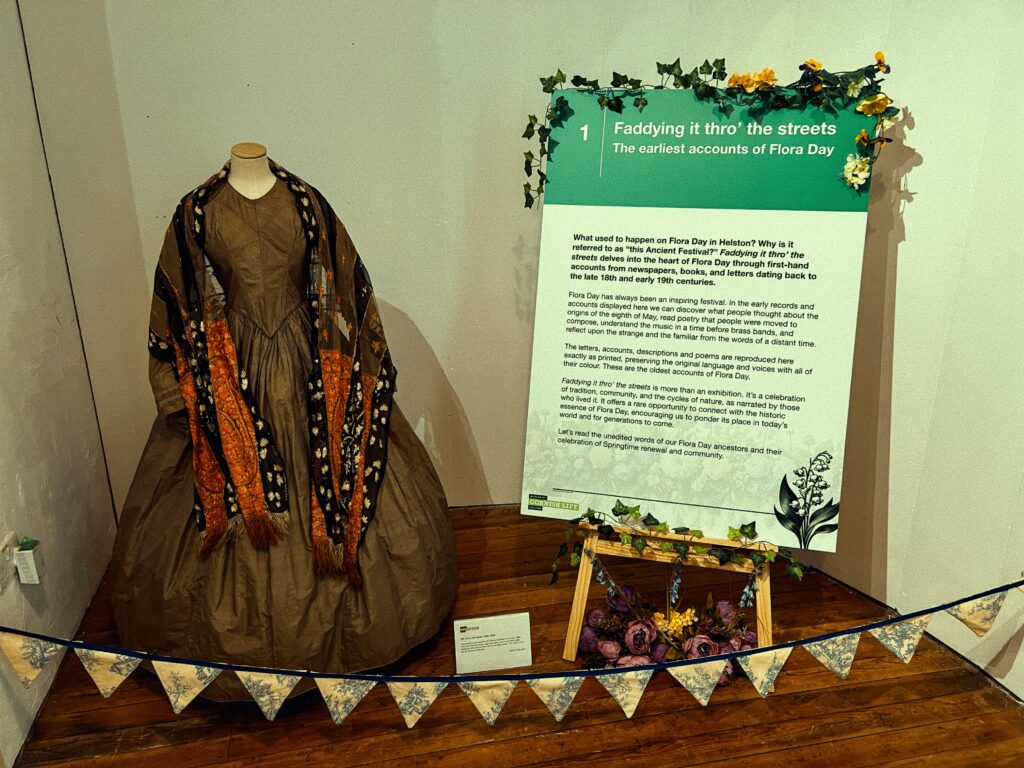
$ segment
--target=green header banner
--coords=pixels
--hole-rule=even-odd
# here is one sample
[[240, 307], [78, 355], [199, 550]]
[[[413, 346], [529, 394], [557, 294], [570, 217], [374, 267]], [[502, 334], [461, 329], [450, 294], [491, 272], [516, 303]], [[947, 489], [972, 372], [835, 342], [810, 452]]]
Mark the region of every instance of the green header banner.
[[841, 174], [848, 155], [856, 152], [855, 138], [862, 129], [872, 134], [877, 118], [857, 113], [852, 105], [834, 116], [816, 108], [775, 110], [754, 121], [745, 108], [738, 108], [727, 118], [712, 102], [699, 100], [690, 90], [650, 90], [644, 95], [649, 102], [642, 112], [628, 105], [622, 115], [600, 107], [596, 94], [565, 90], [553, 94], [567, 99], [572, 114], [562, 125], [552, 125], [546, 171], [549, 181], [544, 194], [547, 205], [568, 205], [812, 211], [867, 211], [867, 184], [859, 192], [845, 184]]

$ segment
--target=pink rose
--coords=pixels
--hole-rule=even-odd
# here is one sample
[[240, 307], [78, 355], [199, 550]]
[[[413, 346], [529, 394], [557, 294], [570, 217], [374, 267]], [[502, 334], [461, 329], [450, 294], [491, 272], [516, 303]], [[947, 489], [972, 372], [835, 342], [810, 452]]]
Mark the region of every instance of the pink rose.
[[657, 627], [652, 620], [636, 620], [627, 625], [625, 636], [625, 644], [632, 654], [647, 654], [650, 648], [651, 644], [657, 636]]
[[617, 660], [621, 652], [621, 646], [617, 641], [611, 640], [600, 640], [597, 645], [597, 649], [605, 659], [612, 661]]
[[686, 658], [694, 658], [712, 656], [719, 653], [719, 645], [713, 640], [705, 635], [696, 635], [686, 641], [683, 648]]
[[647, 655], [626, 655], [619, 658], [617, 662], [617, 667], [626, 667], [646, 665], [653, 663], [651, 657]]

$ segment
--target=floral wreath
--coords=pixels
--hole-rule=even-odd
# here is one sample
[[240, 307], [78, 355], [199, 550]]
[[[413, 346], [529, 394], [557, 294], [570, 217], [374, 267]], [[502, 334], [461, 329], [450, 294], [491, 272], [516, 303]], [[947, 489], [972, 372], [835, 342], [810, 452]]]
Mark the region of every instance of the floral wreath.
[[[775, 71], [768, 67], [756, 73], [734, 73], [728, 77], [724, 59], [707, 60], [687, 73], [683, 72], [679, 57], [671, 64], [656, 62], [660, 83], [652, 84], [613, 71], [610, 86], [603, 86], [598, 82], [577, 74], [570, 79], [570, 89], [595, 95], [600, 108], [622, 114], [629, 98], [639, 113], [648, 105], [647, 90], [691, 89], [698, 99], [715, 103], [719, 111], [727, 117], [739, 106], [747, 107], [749, 116], [756, 120], [773, 111], [813, 107], [833, 115], [855, 103], [857, 112], [877, 118], [874, 136], [862, 129], [853, 139], [856, 151], [849, 154], [840, 175], [847, 185], [858, 192], [862, 192], [881, 147], [893, 140], [883, 135], [895, 122], [899, 110], [882, 90], [882, 75], [892, 72], [883, 53], [875, 53], [875, 63], [859, 69], [843, 72], [829, 72], [819, 60], [808, 59], [799, 66], [800, 78], [789, 85], [779, 85]], [[542, 122], [536, 115], [529, 115], [523, 139], [538, 138], [539, 152], [525, 151], [524, 171], [529, 180], [523, 185], [525, 206], [529, 209], [544, 191], [547, 181], [542, 159], [550, 153], [549, 138], [552, 128], [562, 126], [572, 113], [565, 96], [558, 96], [551, 101]], [[549, 94], [565, 89], [566, 76], [559, 68], [555, 74], [540, 79], [543, 91]]]

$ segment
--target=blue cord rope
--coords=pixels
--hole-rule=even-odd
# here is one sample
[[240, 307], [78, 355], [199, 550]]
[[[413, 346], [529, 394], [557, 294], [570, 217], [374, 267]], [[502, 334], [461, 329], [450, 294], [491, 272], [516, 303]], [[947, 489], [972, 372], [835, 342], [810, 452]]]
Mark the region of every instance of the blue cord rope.
[[829, 640], [835, 638], [877, 629], [949, 609], [965, 603], [1023, 586], [1024, 578], [957, 600], [847, 629], [759, 648], [731, 652], [712, 656], [620, 668], [583, 669], [552, 672], [468, 675], [436, 675], [420, 676], [355, 673], [326, 673], [194, 660], [128, 650], [74, 640], [67, 640], [43, 634], [0, 625], [0, 632], [32, 638], [71, 648], [113, 653], [145, 660], [191, 665], [224, 670], [328, 679], [338, 679], [382, 682], [427, 683], [491, 682], [604, 676], [626, 672], [668, 669], [771, 652]]

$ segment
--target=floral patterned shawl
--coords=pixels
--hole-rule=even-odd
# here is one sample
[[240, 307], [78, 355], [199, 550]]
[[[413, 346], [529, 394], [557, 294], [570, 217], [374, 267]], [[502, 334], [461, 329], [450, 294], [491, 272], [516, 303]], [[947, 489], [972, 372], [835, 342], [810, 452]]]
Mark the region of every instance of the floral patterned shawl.
[[[242, 529], [257, 548], [274, 545], [287, 528], [289, 507], [286, 469], [273, 437], [273, 425], [257, 411], [246, 371], [239, 366], [226, 315], [224, 291], [205, 252], [205, 204], [214, 190], [227, 181], [230, 163], [182, 199], [176, 209], [156, 271], [149, 344], [152, 378], [166, 382], [156, 401], [163, 412], [182, 407], [187, 409], [193, 446], [195, 486], [194, 512], [200, 530], [202, 556]], [[269, 167], [291, 190], [306, 240], [308, 274], [307, 307], [313, 325], [309, 340], [313, 367], [306, 386], [309, 425], [313, 560], [317, 573], [341, 571], [358, 584], [357, 550], [373, 517], [385, 466], [395, 374], [367, 273], [345, 229], [321, 193], [274, 162]]]

